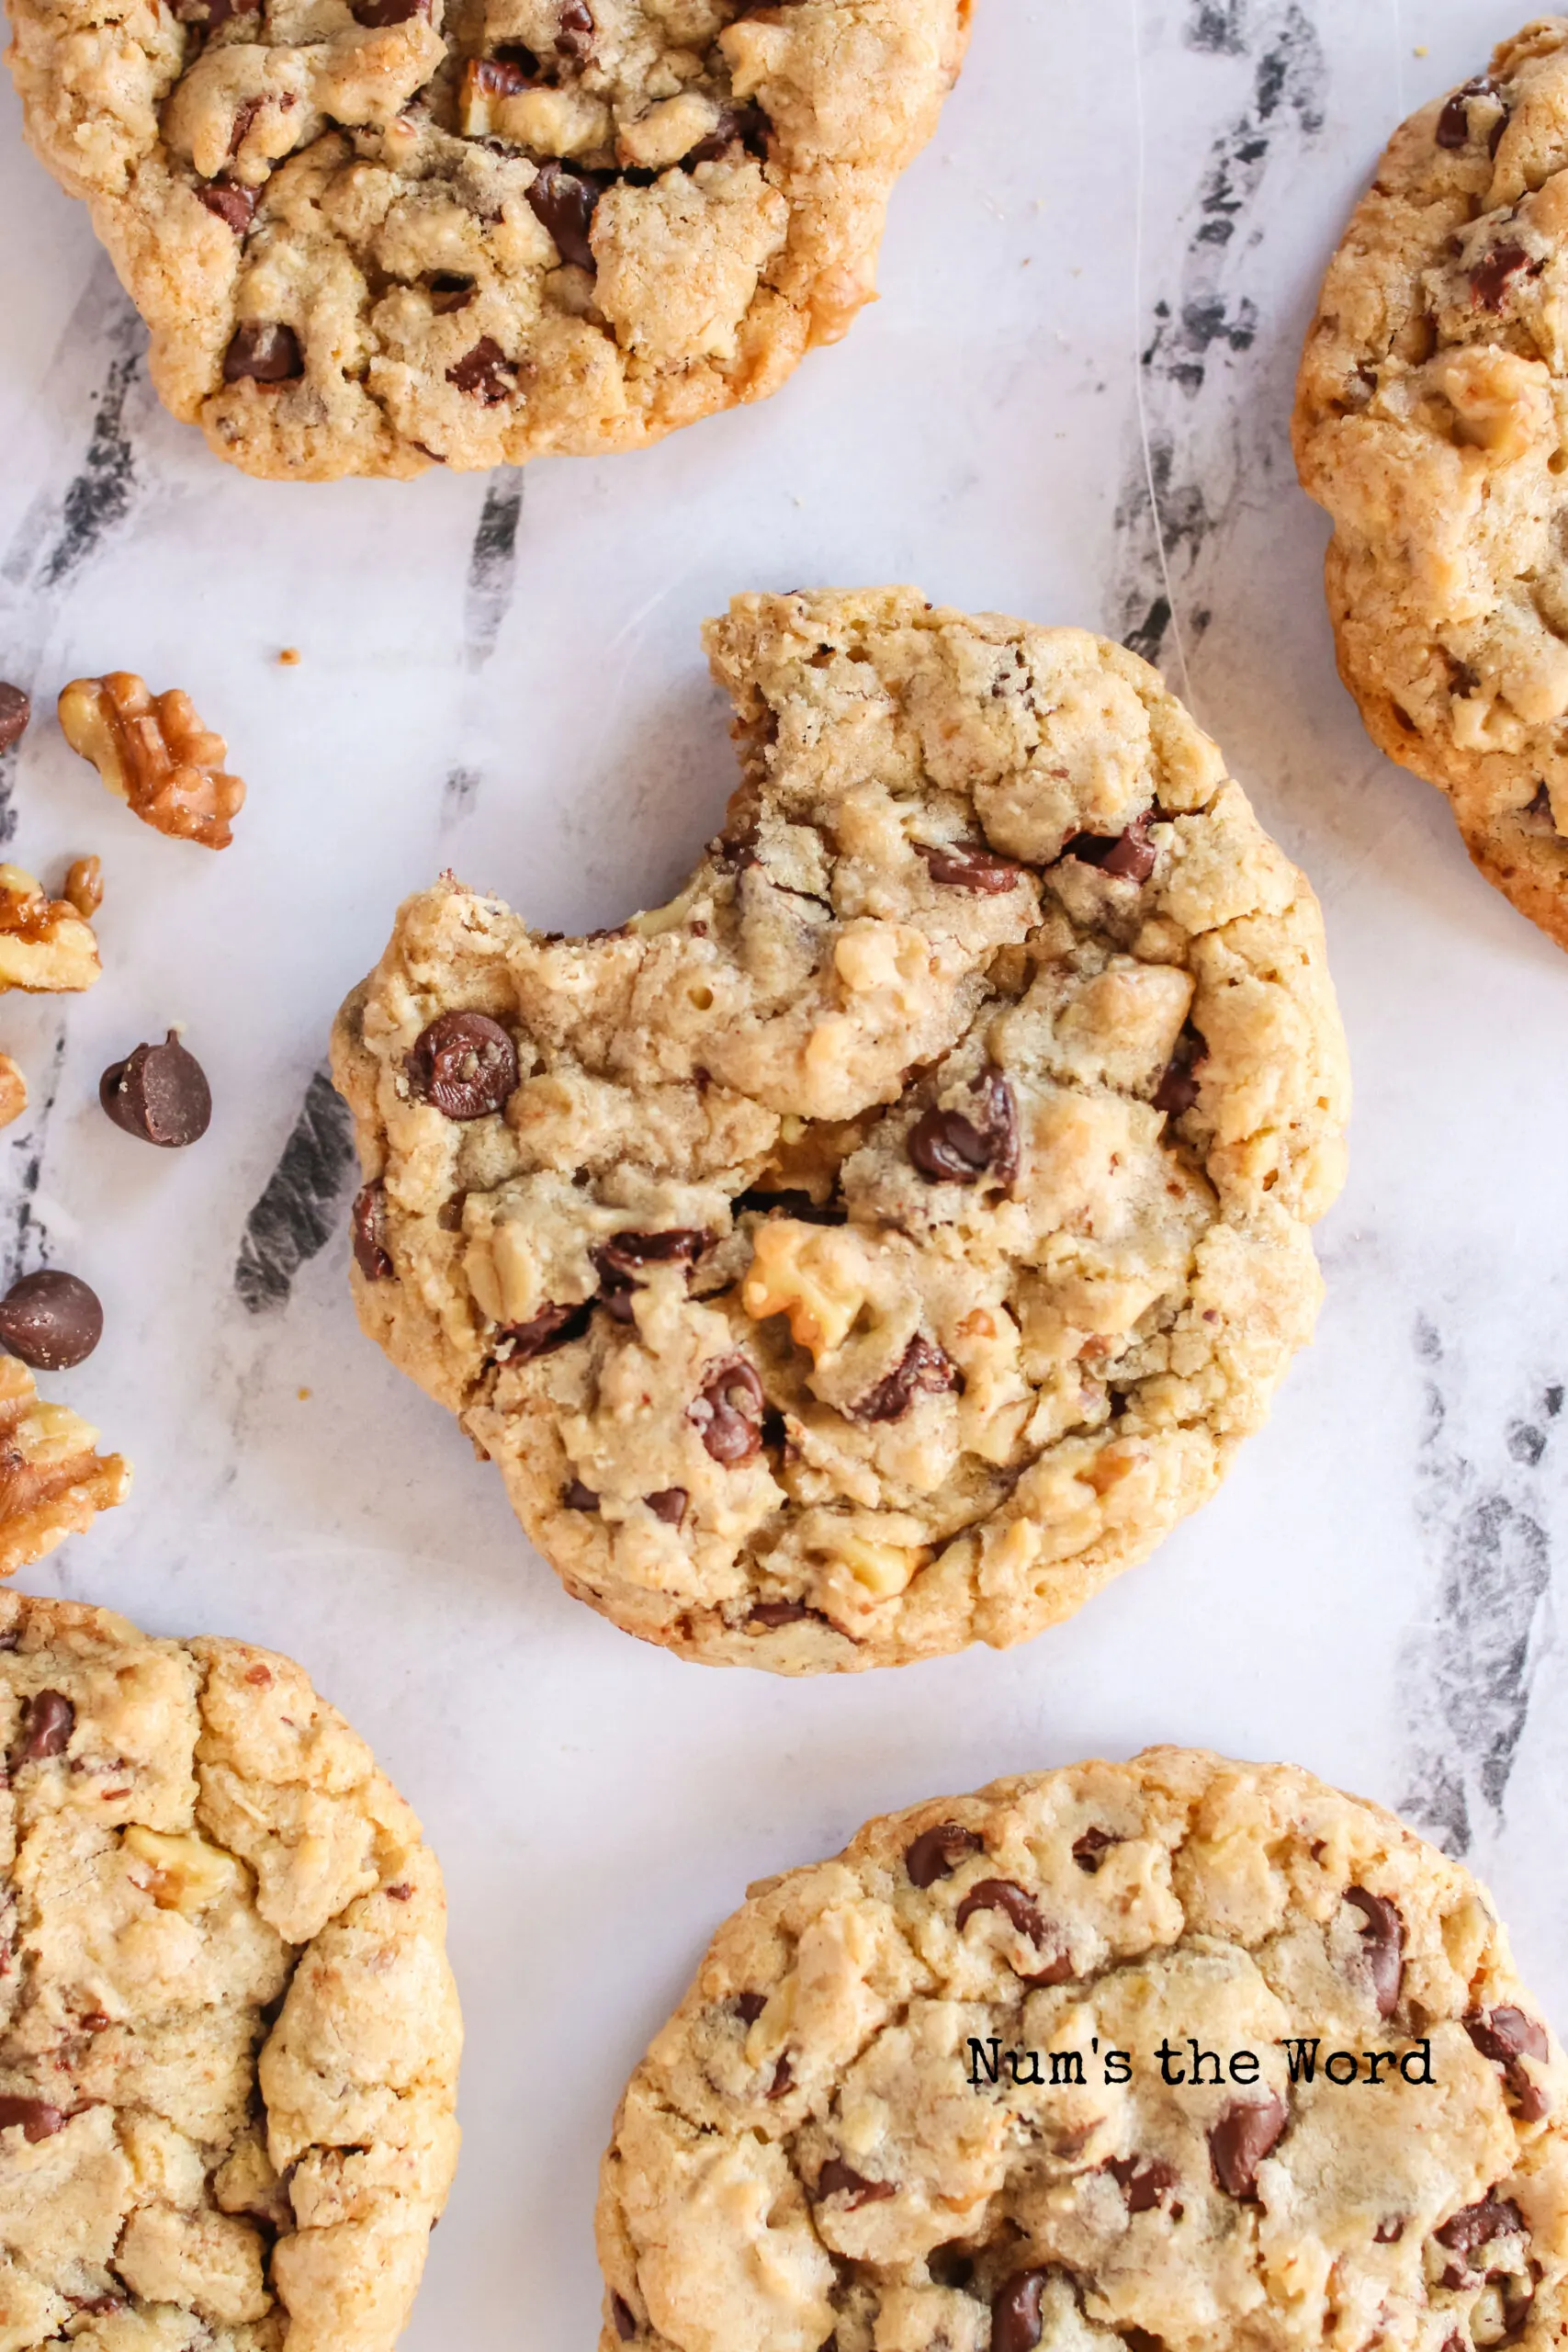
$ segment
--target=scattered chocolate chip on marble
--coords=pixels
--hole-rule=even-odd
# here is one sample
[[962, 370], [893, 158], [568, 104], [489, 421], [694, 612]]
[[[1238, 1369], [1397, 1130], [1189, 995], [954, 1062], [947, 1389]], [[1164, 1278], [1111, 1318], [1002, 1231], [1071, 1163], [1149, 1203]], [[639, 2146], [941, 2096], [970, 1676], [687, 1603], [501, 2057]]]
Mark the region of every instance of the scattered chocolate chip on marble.
[[7, 682], [0, 682], [0, 753], [8, 750], [17, 742], [28, 725], [31, 714], [30, 697], [24, 690]]
[[99, 1300], [87, 1283], [67, 1272], [48, 1269], [22, 1277], [0, 1302], [0, 1346], [33, 1369], [63, 1370], [82, 1363], [93, 1351], [102, 1336], [103, 1316]]
[[211, 1114], [210, 1089], [202, 1068], [171, 1028], [163, 1045], [141, 1044], [124, 1060], [105, 1070], [99, 1083], [99, 1102], [109, 1118], [128, 1134], [164, 1148], [180, 1148], [197, 1140], [208, 1130]]

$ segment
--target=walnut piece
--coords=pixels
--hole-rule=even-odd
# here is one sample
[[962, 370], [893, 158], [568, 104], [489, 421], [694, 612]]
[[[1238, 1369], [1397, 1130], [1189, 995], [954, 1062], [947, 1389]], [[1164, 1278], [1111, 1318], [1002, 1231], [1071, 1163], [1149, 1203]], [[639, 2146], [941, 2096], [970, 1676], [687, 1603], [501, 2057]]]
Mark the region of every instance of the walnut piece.
[[28, 1091], [24, 1074], [9, 1056], [0, 1053], [0, 1127], [9, 1125], [25, 1112], [28, 1102]]
[[0, 863], [0, 990], [17, 989], [31, 992], [76, 991], [88, 988], [99, 978], [101, 969], [95, 935], [68, 899], [51, 900], [36, 878], [15, 865]]
[[62, 893], [84, 921], [89, 921], [102, 905], [104, 893], [101, 862], [95, 854], [73, 860], [67, 870]]
[[73, 680], [61, 692], [58, 707], [61, 725], [73, 749], [94, 764], [109, 789], [127, 801], [134, 814], [165, 833], [220, 850], [231, 841], [231, 820], [244, 801], [243, 781], [222, 770], [228, 749], [224, 739], [203, 726], [187, 695], [175, 688], [154, 696], [135, 673], [111, 673], [100, 678]]
[[97, 1512], [122, 1502], [130, 1486], [130, 1466], [119, 1455], [101, 1456], [95, 1452], [97, 1432], [68, 1408], [39, 1400], [30, 1371], [17, 1358], [0, 1355], [0, 1577], [38, 1561], [71, 1533], [86, 1531]]

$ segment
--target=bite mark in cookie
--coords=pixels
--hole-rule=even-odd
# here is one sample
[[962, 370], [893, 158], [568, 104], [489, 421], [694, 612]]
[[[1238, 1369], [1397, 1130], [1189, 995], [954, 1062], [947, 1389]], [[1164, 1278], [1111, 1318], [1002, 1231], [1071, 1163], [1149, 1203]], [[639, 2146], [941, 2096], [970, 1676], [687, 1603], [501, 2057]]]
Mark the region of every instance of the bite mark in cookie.
[[[1556, 2341], [1568, 2323], [1568, 2064], [1516, 1980], [1506, 1938], [1476, 1881], [1382, 1812], [1297, 1771], [1168, 1748], [1014, 1780], [869, 1824], [837, 1859], [767, 1880], [715, 1937], [688, 1994], [631, 2078], [601, 2169], [597, 2237], [606, 2291], [599, 2352], [1247, 2352], [1275, 2342], [1471, 2348]], [[1377, 2088], [1306, 2073], [1293, 2053], [1315, 2041], [1320, 2052], [1389, 2051]], [[1399, 1920], [1404, 1976], [1395, 1999], [1353, 1946], [1365, 1919]], [[1499, 2071], [1526, 2044], [1539, 2100], [1527, 2115]], [[1043, 1922], [1064, 1958], [1046, 1978], [1019, 1971]]]
[[1568, 620], [1561, 551], [1568, 521], [1568, 357], [1560, 325], [1568, 277], [1568, 18], [1544, 17], [1499, 47], [1488, 73], [1423, 109], [1397, 132], [1329, 270], [1303, 356], [1293, 429], [1302, 482], [1335, 522], [1325, 576], [1341, 673], [1381, 749], [1449, 794], [1469, 854], [1488, 879], [1561, 944], [1568, 945]]
[[797, 1671], [840, 1670], [1027, 1636], [1074, 1609], [1209, 1494], [1311, 1327], [1319, 1287], [1307, 1231], [1339, 1186], [1347, 1089], [1343, 1046], [1311, 889], [1261, 831], [1217, 754], [1145, 664], [1089, 635], [931, 610], [908, 590], [740, 598], [707, 639], [716, 673], [734, 698], [746, 769], [723, 832], [674, 902], [590, 940], [556, 939], [449, 878], [404, 906], [386, 957], [338, 1021], [333, 1071], [355, 1113], [366, 1182], [355, 1216], [355, 1291], [364, 1324], [500, 1464], [524, 1523], [571, 1589], [631, 1630], [694, 1657]]
[[202, 0], [104, 19], [90, 0], [9, 0], [17, 38], [10, 58], [31, 142], [64, 187], [91, 202], [95, 224], [152, 331], [151, 374], [164, 403], [243, 469], [278, 479], [419, 474], [434, 460], [468, 469], [643, 446], [671, 430], [777, 389], [811, 345], [838, 339], [871, 296], [886, 208], [896, 180], [931, 136], [967, 42], [969, 0]]

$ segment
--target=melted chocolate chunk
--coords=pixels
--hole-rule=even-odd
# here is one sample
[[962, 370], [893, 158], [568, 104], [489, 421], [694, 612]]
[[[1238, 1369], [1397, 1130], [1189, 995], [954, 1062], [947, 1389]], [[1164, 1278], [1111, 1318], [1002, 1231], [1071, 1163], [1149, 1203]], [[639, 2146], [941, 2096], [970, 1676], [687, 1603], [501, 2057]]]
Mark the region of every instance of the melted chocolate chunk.
[[594, 183], [571, 172], [553, 159], [543, 164], [525, 193], [530, 207], [555, 243], [564, 261], [592, 272], [597, 267], [590, 239], [590, 229], [600, 191]]
[[643, 1498], [648, 1508], [660, 1521], [679, 1529], [683, 1522], [689, 1500], [688, 1491], [682, 1487], [672, 1487], [649, 1494]]
[[1122, 2191], [1130, 2216], [1156, 2209], [1179, 2178], [1175, 2169], [1161, 2160], [1135, 2155], [1110, 2159], [1104, 2167]]
[[441, 1013], [424, 1028], [406, 1059], [407, 1075], [413, 1091], [450, 1119], [464, 1123], [500, 1111], [517, 1084], [519, 1069], [516, 1046], [508, 1032], [487, 1015], [473, 1012], [452, 1011]]
[[526, 1322], [501, 1328], [499, 1340], [511, 1342], [510, 1363], [524, 1363], [556, 1351], [587, 1333], [592, 1318], [592, 1301], [574, 1306], [548, 1304]]
[[1397, 2009], [1402, 1980], [1405, 1927], [1401, 1914], [1392, 1902], [1356, 1885], [1347, 1890], [1345, 1902], [1361, 1913], [1365, 1923], [1361, 1929], [1361, 1955], [1366, 1963], [1379, 2015], [1387, 2018]]
[[1461, 2256], [1467, 2265], [1481, 2247], [1504, 2235], [1522, 2233], [1525, 2226], [1519, 2207], [1511, 2199], [1489, 2196], [1459, 2211], [1433, 2233], [1437, 2242]]
[[352, 13], [360, 26], [371, 29], [384, 29], [431, 14], [431, 0], [350, 0]]
[[76, 1721], [73, 1705], [61, 1691], [44, 1689], [34, 1695], [23, 1710], [19, 1738], [13, 1751], [12, 1763], [17, 1766], [51, 1759], [65, 1752]]
[[1152, 1099], [1154, 1107], [1170, 1116], [1179, 1116], [1197, 1103], [1200, 1085], [1194, 1071], [1209, 1057], [1206, 1040], [1190, 1022], [1183, 1024], [1168, 1065]]
[[761, 1600], [753, 1604], [749, 1612], [749, 1622], [759, 1623], [768, 1630], [773, 1630], [788, 1623], [821, 1618], [821, 1613], [801, 1600]]
[[556, 44], [558, 52], [578, 61], [585, 60], [591, 52], [596, 28], [594, 18], [585, 0], [564, 0], [558, 22]]
[[864, 1422], [886, 1422], [899, 1419], [910, 1409], [917, 1390], [932, 1394], [947, 1393], [963, 1386], [963, 1376], [940, 1346], [917, 1332], [899, 1364], [850, 1410], [850, 1418]]
[[735, 1996], [734, 2006], [742, 2021], [749, 2027], [761, 2016], [767, 2006], [768, 1996], [761, 1992], [748, 1991]]
[[490, 406], [509, 400], [516, 386], [517, 368], [492, 337], [481, 336], [472, 348], [446, 371], [446, 379], [463, 392]]
[[913, 1885], [924, 1890], [940, 1880], [949, 1877], [965, 1854], [984, 1852], [984, 1841], [978, 1833], [955, 1823], [941, 1823], [920, 1833], [905, 1851], [905, 1868]]
[[292, 328], [284, 323], [250, 322], [239, 325], [227, 348], [222, 366], [223, 379], [230, 383], [248, 379], [267, 387], [295, 380], [304, 376], [304, 359], [299, 338]]
[[964, 843], [942, 845], [911, 842], [913, 849], [924, 859], [933, 882], [969, 892], [998, 895], [1013, 889], [1023, 876], [1021, 868], [976, 844]]
[[[1030, 1895], [1015, 1883], [998, 1878], [979, 1882], [962, 1899], [954, 1916], [955, 1931], [961, 1932], [968, 1918], [982, 1909], [1000, 1911], [1020, 1933], [1043, 1953], [1055, 1940]], [[1073, 1973], [1070, 1957], [1064, 1951], [1055, 1951], [1043, 1969], [1035, 1973], [1018, 1972], [1021, 1981], [1033, 1985], [1049, 1985], [1067, 1982]]]
[[1470, 281], [1472, 301], [1496, 313], [1504, 309], [1513, 279], [1523, 272], [1538, 277], [1543, 266], [1516, 243], [1510, 242], [1497, 245], [1471, 273]]
[[832, 2157], [825, 2163], [818, 2176], [815, 2194], [818, 2202], [838, 2195], [848, 2199], [848, 2211], [853, 2211], [869, 2203], [886, 2200], [897, 2194], [897, 2183], [868, 2179], [852, 2168], [841, 2157]]
[[65, 2113], [58, 2108], [39, 2098], [24, 2096], [0, 2094], [0, 2131], [20, 2126], [27, 2142], [35, 2143], [60, 2132], [67, 2120]]
[[694, 146], [682, 160], [684, 168], [693, 169], [702, 163], [721, 159], [737, 141], [750, 152], [765, 156], [767, 133], [770, 127], [767, 118], [759, 106], [750, 104], [738, 107], [724, 107], [712, 131]]
[[1015, 2272], [1002, 2283], [992, 2301], [990, 2352], [1033, 2352], [1040, 2343], [1043, 2330], [1042, 2296], [1048, 2273], [1041, 2267]]
[[1105, 1851], [1122, 1841], [1111, 1833], [1092, 1826], [1075, 1841], [1072, 1849], [1073, 1857], [1079, 1869], [1090, 1875], [1096, 1874], [1101, 1866]]
[[621, 1323], [635, 1320], [631, 1295], [640, 1285], [637, 1276], [649, 1264], [681, 1263], [689, 1271], [715, 1238], [709, 1230], [671, 1228], [661, 1232], [624, 1232], [592, 1249], [590, 1254], [601, 1279], [601, 1295], [613, 1317]]
[[257, 203], [257, 192], [247, 187], [220, 181], [204, 183], [197, 190], [199, 200], [235, 234], [243, 237], [252, 225]]
[[722, 1360], [708, 1371], [701, 1393], [688, 1408], [688, 1417], [700, 1431], [705, 1449], [713, 1459], [728, 1466], [737, 1466], [753, 1458], [760, 1452], [766, 1401], [761, 1380], [752, 1365], [738, 1353]]
[[1258, 2169], [1284, 2133], [1290, 2117], [1282, 2100], [1271, 2094], [1263, 2102], [1232, 2102], [1207, 2135], [1213, 2175], [1217, 2186], [1236, 2199], [1249, 2199], [1256, 2196]]
[[1437, 144], [1447, 151], [1462, 150], [1470, 141], [1469, 99], [1495, 95], [1495, 86], [1489, 77], [1479, 77], [1469, 82], [1450, 96], [1439, 116], [1435, 134]]
[[362, 1188], [355, 1195], [351, 1215], [352, 1245], [355, 1261], [366, 1280], [374, 1282], [388, 1279], [393, 1274], [393, 1261], [385, 1243], [385, 1186], [378, 1179]]
[[601, 1503], [599, 1495], [575, 1477], [570, 1481], [562, 1491], [561, 1500], [564, 1508], [580, 1512], [595, 1513], [600, 1510]]
[[990, 1173], [1006, 1188], [1015, 1182], [1020, 1156], [1016, 1098], [1001, 1071], [988, 1068], [969, 1090], [977, 1102], [976, 1116], [932, 1105], [910, 1131], [907, 1149], [912, 1164], [927, 1181], [973, 1185]]
[[1153, 873], [1157, 854], [1147, 834], [1154, 811], [1141, 812], [1118, 836], [1106, 836], [1087, 832], [1077, 833], [1067, 842], [1061, 855], [1095, 866], [1113, 877], [1125, 878], [1142, 886]]
[[796, 1189], [772, 1191], [755, 1189], [746, 1191], [736, 1197], [732, 1204], [735, 1216], [749, 1213], [761, 1215], [779, 1214], [801, 1222], [828, 1226], [839, 1226], [847, 1222], [847, 1211], [838, 1204], [816, 1203], [808, 1192]]
[[631, 2342], [637, 2335], [637, 2322], [629, 2307], [619, 2294], [612, 2294], [611, 2301], [612, 2319], [618, 2337], [624, 2342]]

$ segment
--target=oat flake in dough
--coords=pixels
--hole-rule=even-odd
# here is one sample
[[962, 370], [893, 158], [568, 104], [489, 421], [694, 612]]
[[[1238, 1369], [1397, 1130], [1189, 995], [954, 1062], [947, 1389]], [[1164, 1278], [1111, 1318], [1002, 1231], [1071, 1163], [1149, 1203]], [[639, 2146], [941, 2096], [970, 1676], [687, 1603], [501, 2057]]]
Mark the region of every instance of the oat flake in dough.
[[[606, 2283], [603, 2352], [1472, 2352], [1506, 2344], [1542, 2352], [1568, 2336], [1568, 2064], [1518, 1978], [1483, 1888], [1382, 1809], [1339, 1794], [1302, 1771], [1169, 1749], [1014, 1780], [871, 1823], [838, 1859], [761, 1883], [714, 1939], [689, 1993], [631, 2078], [602, 2169], [597, 2235]], [[1282, 2040], [1306, 2036], [1333, 2050], [1407, 2052], [1429, 2039], [1433, 2083], [1291, 2084]], [[1164, 2086], [1155, 2051], [1192, 2037], [1216, 2053], [1256, 2052], [1257, 2083]], [[969, 2060], [969, 2037], [1024, 2054], [993, 2086]], [[1082, 2058], [1084, 2086], [1049, 2086], [1050, 2053]], [[1106, 2084], [1103, 2052], [1130, 2052], [1132, 2080]]]
[[288, 1659], [229, 1640], [152, 1640], [107, 1611], [0, 1594], [0, 2343], [10, 2352], [68, 2339], [81, 2352], [389, 2352], [411, 2307], [456, 2162], [459, 2011], [446, 1953], [443, 1881], [416, 1821], [355, 1736]]
[[1496, 50], [1489, 71], [1424, 108], [1397, 132], [1328, 272], [1305, 351], [1296, 404], [1295, 444], [1303, 484], [1333, 518], [1325, 577], [1341, 673], [1381, 750], [1447, 792], [1472, 860], [1490, 881], [1561, 944], [1568, 945], [1568, 16], [1540, 17]]
[[1339, 1189], [1348, 1091], [1343, 1044], [1311, 888], [1263, 833], [1216, 751], [1144, 662], [1088, 634], [929, 608], [912, 590], [740, 597], [706, 635], [713, 671], [733, 697], [745, 774], [723, 833], [675, 901], [592, 941], [556, 939], [449, 877], [403, 906], [386, 956], [339, 1016], [333, 1071], [354, 1111], [367, 1184], [355, 1209], [355, 1297], [364, 1325], [498, 1463], [525, 1526], [572, 1591], [632, 1632], [696, 1658], [795, 1672], [852, 1669], [1027, 1637], [1070, 1612], [1208, 1497], [1312, 1327], [1321, 1289], [1308, 1230]]
[[31, 143], [62, 184], [90, 204], [96, 229], [152, 331], [151, 374], [165, 404], [246, 471], [280, 479], [419, 474], [434, 459], [468, 469], [637, 447], [716, 411], [773, 392], [812, 345], [838, 339], [874, 291], [876, 254], [892, 185], [931, 135], [967, 40], [969, 0], [6, 0], [16, 29], [11, 62]]

